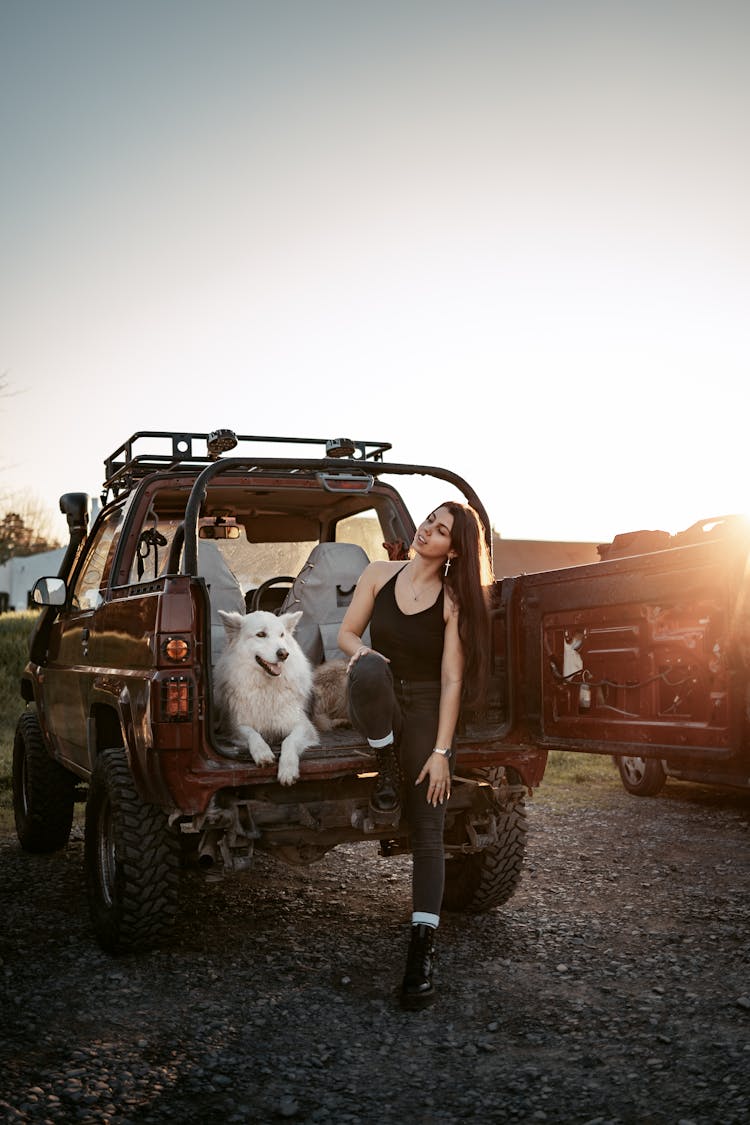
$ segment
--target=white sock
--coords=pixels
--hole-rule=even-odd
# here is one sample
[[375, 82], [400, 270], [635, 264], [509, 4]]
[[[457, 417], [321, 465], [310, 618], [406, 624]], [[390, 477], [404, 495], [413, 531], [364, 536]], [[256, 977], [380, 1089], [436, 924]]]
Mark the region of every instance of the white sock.
[[394, 739], [393, 734], [393, 730], [384, 737], [379, 739], [367, 739], [369, 746], [374, 749], [383, 748], [393, 743]]
[[425, 912], [416, 911], [412, 913], [411, 922], [413, 926], [423, 924], [437, 930], [439, 923], [439, 915]]

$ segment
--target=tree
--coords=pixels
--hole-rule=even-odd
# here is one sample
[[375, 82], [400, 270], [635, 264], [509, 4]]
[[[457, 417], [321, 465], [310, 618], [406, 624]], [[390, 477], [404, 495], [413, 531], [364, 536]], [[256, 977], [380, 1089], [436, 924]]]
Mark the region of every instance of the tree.
[[52, 528], [52, 519], [41, 503], [29, 494], [21, 494], [10, 500], [6, 513], [0, 517], [0, 564], [14, 557], [25, 557], [56, 548], [61, 545]]
[[[0, 565], [14, 557], [25, 557], [56, 548], [61, 545], [54, 528], [54, 518], [39, 500], [30, 493], [24, 492], [0, 496], [0, 504], [5, 511], [0, 517]], [[7, 372], [0, 372], [0, 398], [6, 398], [16, 393], [11, 389]]]

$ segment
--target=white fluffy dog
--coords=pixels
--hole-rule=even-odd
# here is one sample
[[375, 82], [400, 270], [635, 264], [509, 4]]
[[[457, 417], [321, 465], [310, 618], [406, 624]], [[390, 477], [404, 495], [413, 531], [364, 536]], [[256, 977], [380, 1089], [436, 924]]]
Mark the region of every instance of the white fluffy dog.
[[214, 688], [224, 724], [228, 722], [233, 731], [245, 738], [252, 760], [259, 765], [273, 763], [275, 759], [267, 741], [282, 740], [277, 777], [282, 785], [291, 785], [299, 778], [299, 757], [307, 747], [318, 744], [318, 734], [306, 712], [312, 690], [313, 678], [310, 664], [293, 635], [302, 612], [290, 612], [279, 616], [265, 611], [257, 611], [244, 615], [234, 612], [219, 611], [227, 636], [227, 645], [215, 664]]

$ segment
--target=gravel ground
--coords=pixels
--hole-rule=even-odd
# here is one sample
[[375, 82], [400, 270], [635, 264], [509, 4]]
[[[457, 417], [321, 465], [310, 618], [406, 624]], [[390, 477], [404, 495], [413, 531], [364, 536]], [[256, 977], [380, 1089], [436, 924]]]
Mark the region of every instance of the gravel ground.
[[66, 851], [50, 857], [25, 856], [8, 834], [0, 840], [0, 1120], [11, 1122], [212, 1123], [289, 1122], [442, 1125], [454, 1122], [652, 1123], [722, 1125], [750, 1122], [750, 797], [671, 783], [658, 799], [630, 798], [615, 781], [592, 787], [543, 785], [531, 804], [528, 860], [521, 888], [509, 904], [482, 917], [446, 916], [439, 932], [438, 1000], [432, 1010], [403, 1014], [394, 1002], [406, 946], [409, 909], [409, 858], [380, 859], [373, 845], [341, 847], [312, 868], [289, 868], [262, 856], [250, 874], [212, 882], [197, 872], [186, 875], [179, 923], [169, 950], [112, 960], [93, 943], [84, 901], [80, 828]]

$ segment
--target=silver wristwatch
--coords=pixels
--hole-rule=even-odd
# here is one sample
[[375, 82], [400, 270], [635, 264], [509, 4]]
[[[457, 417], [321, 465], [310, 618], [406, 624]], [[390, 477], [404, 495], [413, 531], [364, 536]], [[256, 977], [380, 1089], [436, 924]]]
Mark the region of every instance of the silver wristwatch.
[[443, 756], [448, 759], [450, 759], [453, 753], [452, 748], [444, 748], [436, 747], [433, 749], [433, 753], [437, 753]]

